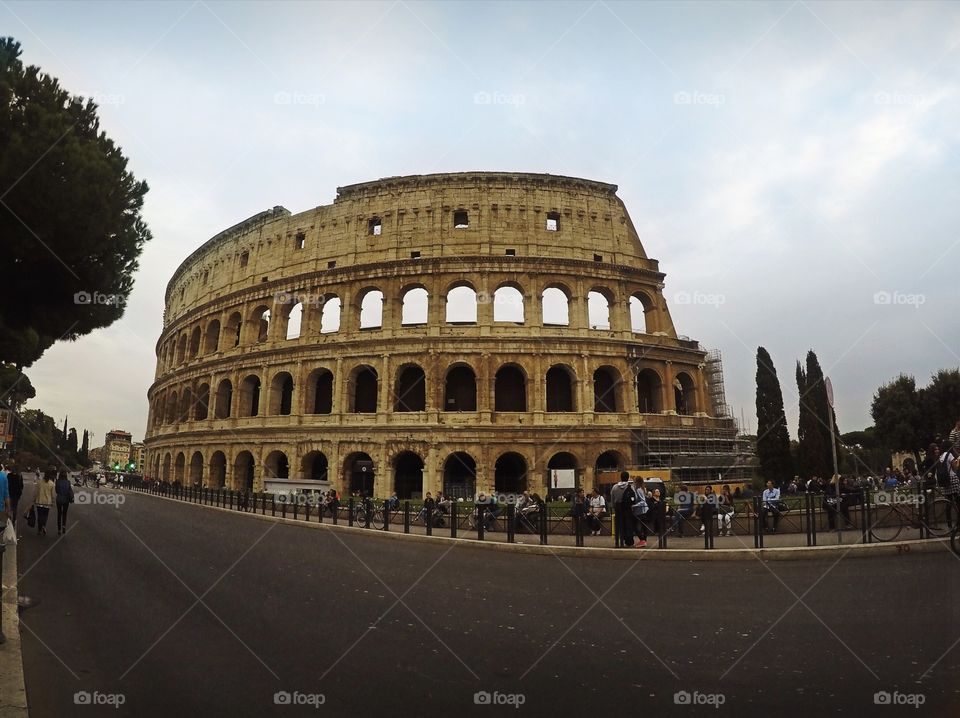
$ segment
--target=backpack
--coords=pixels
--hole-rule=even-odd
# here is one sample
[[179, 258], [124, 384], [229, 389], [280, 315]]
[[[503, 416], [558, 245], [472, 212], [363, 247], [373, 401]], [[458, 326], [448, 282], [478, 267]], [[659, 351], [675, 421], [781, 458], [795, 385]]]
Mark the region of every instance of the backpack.
[[636, 491], [636, 499], [631, 509], [635, 517], [639, 518], [647, 513], [649, 509], [648, 505], [642, 491]]
[[943, 453], [938, 460], [935, 468], [936, 482], [939, 487], [945, 488], [950, 485], [951, 464], [950, 460], [951, 453], [948, 451]]

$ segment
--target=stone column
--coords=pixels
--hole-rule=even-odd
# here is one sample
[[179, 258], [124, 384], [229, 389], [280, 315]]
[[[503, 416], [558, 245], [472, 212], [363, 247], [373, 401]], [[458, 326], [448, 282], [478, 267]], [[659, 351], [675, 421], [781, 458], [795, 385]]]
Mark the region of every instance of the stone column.
[[387, 423], [392, 412], [392, 405], [391, 401], [392, 393], [392, 378], [390, 372], [390, 354], [383, 354], [381, 358], [380, 367], [378, 370], [379, 379], [378, 392], [377, 423], [382, 424]]
[[661, 413], [677, 415], [677, 408], [675, 404], [674, 390], [673, 385], [675, 377], [675, 372], [672, 360], [668, 360], [664, 362], [664, 379], [661, 388], [661, 402], [662, 408]]

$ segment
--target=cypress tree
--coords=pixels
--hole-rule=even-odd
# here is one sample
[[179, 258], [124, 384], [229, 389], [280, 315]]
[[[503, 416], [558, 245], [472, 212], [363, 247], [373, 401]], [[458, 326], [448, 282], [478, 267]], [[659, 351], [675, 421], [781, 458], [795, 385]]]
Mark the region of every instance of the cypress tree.
[[793, 463], [790, 451], [790, 442], [780, 383], [768, 351], [762, 346], [757, 349], [756, 400], [756, 408], [758, 421], [757, 436], [757, 452], [762, 476], [773, 481], [778, 485], [785, 483], [793, 477]]
[[89, 445], [89, 435], [87, 430], [84, 430], [83, 433], [82, 441], [79, 453], [79, 457], [82, 463], [86, 465], [88, 461]]
[[809, 378], [801, 363], [797, 360], [796, 369], [796, 375], [799, 399], [798, 446], [797, 456], [799, 472], [803, 480], [814, 476], [826, 477], [830, 475], [824, 473], [822, 435], [817, 426], [817, 421], [810, 398], [810, 387]]
[[[820, 435], [819, 452], [816, 462], [820, 476], [831, 476], [833, 472], [833, 463], [831, 445], [832, 438], [839, 436], [839, 430], [836, 426], [835, 413], [833, 416], [834, 430], [834, 437], [830, 435], [830, 415], [833, 411], [829, 404], [823, 372], [814, 350], [809, 350], [806, 359], [806, 372], [808, 396], [808, 401], [814, 412], [814, 426]], [[837, 449], [838, 458], [840, 454], [838, 442]]]

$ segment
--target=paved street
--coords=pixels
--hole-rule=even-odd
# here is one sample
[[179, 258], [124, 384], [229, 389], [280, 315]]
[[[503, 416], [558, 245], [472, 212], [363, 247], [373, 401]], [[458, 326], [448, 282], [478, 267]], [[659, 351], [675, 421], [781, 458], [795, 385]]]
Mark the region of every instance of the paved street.
[[[21, 592], [41, 599], [41, 605], [23, 614], [22, 634], [27, 687], [33, 718], [84, 716], [493, 715], [523, 701], [520, 715], [594, 715], [616, 709], [647, 715], [805, 715], [851, 711], [864, 715], [956, 715], [960, 709], [960, 607], [960, 561], [948, 553], [888, 558], [775, 562], [688, 562], [559, 558], [401, 541], [270, 523], [139, 494], [97, 490], [100, 503], [83, 503], [92, 492], [79, 490], [67, 537], [57, 539], [54, 514], [46, 538], [28, 534], [20, 542]], [[889, 692], [892, 701], [924, 701], [920, 709], [874, 705], [874, 693]], [[73, 695], [85, 691], [93, 701], [121, 702], [122, 706], [76, 706]], [[475, 705], [475, 694], [482, 690], [503, 706]], [[697, 706], [675, 704], [677, 691], [686, 691]], [[279, 696], [301, 706], [274, 704]]]

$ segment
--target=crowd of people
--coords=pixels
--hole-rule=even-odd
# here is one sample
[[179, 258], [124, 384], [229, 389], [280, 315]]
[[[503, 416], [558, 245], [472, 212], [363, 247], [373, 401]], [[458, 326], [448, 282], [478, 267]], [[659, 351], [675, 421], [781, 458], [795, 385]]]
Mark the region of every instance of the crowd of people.
[[[5, 526], [8, 519], [16, 535], [21, 536], [22, 521], [26, 521], [29, 527], [35, 527], [38, 535], [46, 535], [46, 526], [51, 509], [56, 508], [58, 535], [66, 535], [68, 509], [74, 501], [74, 491], [67, 471], [50, 468], [43, 471], [36, 487], [36, 491], [29, 506], [24, 506], [23, 500], [25, 488], [23, 474], [18, 470], [15, 460], [0, 465], [0, 525]], [[19, 513], [25, 508], [24, 514]]]

